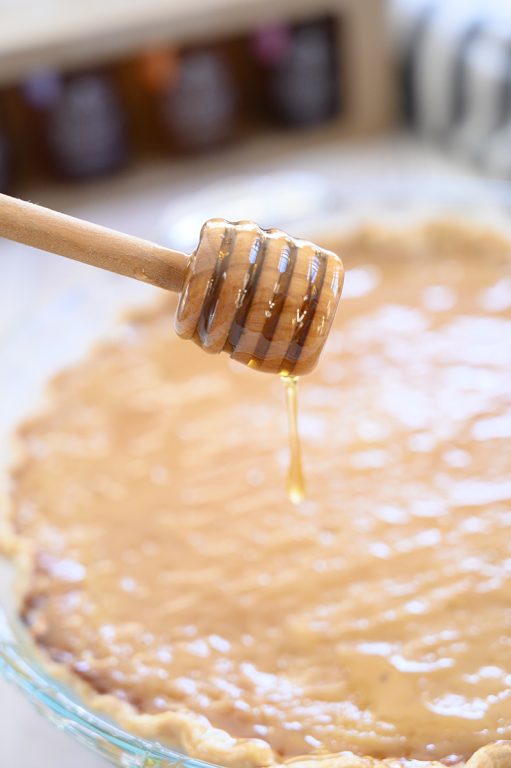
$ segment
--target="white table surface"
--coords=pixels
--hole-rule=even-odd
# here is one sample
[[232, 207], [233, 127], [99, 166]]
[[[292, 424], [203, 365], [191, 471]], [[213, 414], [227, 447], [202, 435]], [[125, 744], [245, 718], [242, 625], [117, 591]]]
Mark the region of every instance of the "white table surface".
[[[220, 164], [217, 157], [205, 157], [192, 163], [164, 164], [157, 167], [138, 169], [112, 179], [76, 187], [53, 186], [32, 190], [30, 199], [142, 236], [148, 236], [166, 204], [183, 194], [199, 189], [218, 178]], [[315, 170], [333, 178], [340, 176], [348, 178], [374, 177], [380, 174], [394, 178], [399, 175], [468, 176], [468, 170], [405, 137], [360, 144], [323, 144], [310, 149], [296, 141], [286, 152], [281, 146], [274, 153], [260, 145], [247, 149], [238, 148], [222, 154], [221, 165], [223, 174], [266, 172], [277, 169]], [[0, 768], [99, 768], [106, 764], [42, 719], [18, 691], [0, 679]], [[45, 259], [49, 269], [55, 257], [45, 256], [3, 241], [0, 245], [0, 262], [16, 272], [18, 263], [27, 269], [26, 259], [38, 260]], [[0, 305], [8, 299], [13, 304], [13, 295], [7, 296], [5, 282], [0, 281]], [[7, 379], [3, 376], [0, 350], [0, 386], [3, 398]]]

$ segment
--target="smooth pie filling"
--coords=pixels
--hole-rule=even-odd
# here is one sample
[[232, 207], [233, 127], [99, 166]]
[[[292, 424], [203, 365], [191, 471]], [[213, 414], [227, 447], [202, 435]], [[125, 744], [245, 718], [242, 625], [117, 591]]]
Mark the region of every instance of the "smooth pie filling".
[[348, 271], [344, 299], [318, 370], [302, 382], [300, 417], [309, 499], [296, 509], [284, 492], [287, 457], [286, 421], [281, 382], [218, 357], [211, 357], [172, 336], [168, 305], [126, 325], [123, 339], [98, 347], [85, 361], [55, 379], [51, 407], [20, 430], [23, 458], [13, 478], [12, 509], [15, 532], [34, 554], [20, 611], [38, 645], [70, 675], [93, 706], [113, 715], [131, 731], [181, 747], [195, 756], [238, 767], [331, 755], [327, 763], [351, 768], [373, 764], [352, 755], [462, 763], [484, 744], [511, 737], [511, 291], [510, 244], [487, 232], [440, 223], [404, 233], [365, 230], [338, 246]]

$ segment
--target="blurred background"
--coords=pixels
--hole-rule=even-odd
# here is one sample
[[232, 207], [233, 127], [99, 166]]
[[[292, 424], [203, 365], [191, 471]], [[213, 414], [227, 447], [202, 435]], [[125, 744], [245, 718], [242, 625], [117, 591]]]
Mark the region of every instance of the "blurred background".
[[351, 142], [406, 132], [481, 173], [505, 177], [511, 174], [511, 5], [502, 0], [153, 0], [87, 0], [0, 0], [0, 189], [24, 196], [58, 182], [77, 185], [114, 175], [128, 182], [143, 168], [160, 168], [159, 180], [203, 168], [208, 156], [216, 176], [254, 161], [295, 153], [288, 165], [300, 166], [300, 151], [329, 144], [334, 158]]
[[[255, 217], [264, 227], [293, 219], [293, 234], [300, 235], [301, 209], [329, 207], [329, 183], [341, 184], [346, 206], [378, 195], [403, 180], [429, 190], [440, 200], [445, 179], [455, 178], [468, 186], [482, 183], [483, 176], [505, 181], [511, 174], [511, 2], [499, 0], [0, 0], [0, 190], [139, 235], [191, 248], [205, 216]], [[3, 272], [0, 297], [0, 332], [4, 343], [16, 324], [30, 351], [30, 378], [16, 346], [3, 345], [0, 381], [6, 424], [15, 414], [11, 392], [35, 396], [51, 367], [79, 350], [71, 330], [62, 328], [61, 316], [79, 312], [90, 328], [116, 303], [117, 291], [128, 299], [132, 282], [112, 275], [100, 285], [87, 280], [95, 270], [0, 241]], [[0, 680], [0, 763], [15, 768], [71, 766], [95, 768], [101, 763], [39, 719], [20, 695]], [[41, 330], [59, 343], [38, 345], [33, 340]], [[241, 187], [231, 179], [241, 174], [246, 179]], [[264, 174], [281, 173], [270, 182]]]

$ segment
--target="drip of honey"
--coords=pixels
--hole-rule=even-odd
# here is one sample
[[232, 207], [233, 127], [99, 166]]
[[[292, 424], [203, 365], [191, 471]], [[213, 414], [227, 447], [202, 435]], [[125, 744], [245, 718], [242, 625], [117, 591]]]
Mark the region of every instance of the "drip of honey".
[[305, 481], [302, 462], [301, 446], [300, 441], [297, 422], [297, 403], [298, 377], [285, 375], [281, 374], [281, 379], [284, 385], [285, 390], [288, 421], [290, 452], [290, 460], [287, 479], [287, 488], [289, 497], [293, 504], [298, 504], [304, 500], [305, 496]]

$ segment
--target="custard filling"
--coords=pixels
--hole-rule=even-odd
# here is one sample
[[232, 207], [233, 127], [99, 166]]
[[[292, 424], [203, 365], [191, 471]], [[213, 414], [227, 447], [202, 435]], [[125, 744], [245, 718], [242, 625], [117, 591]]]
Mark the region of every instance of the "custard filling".
[[36, 643], [96, 709], [109, 713], [133, 732], [182, 748], [193, 756], [240, 768], [330, 757], [334, 765], [369, 766], [356, 756], [453, 765], [464, 762], [483, 745], [511, 737], [511, 262], [509, 242], [486, 231], [442, 222], [406, 232], [363, 231], [334, 245], [347, 267], [345, 294], [319, 367], [302, 382], [299, 421], [307, 483], [307, 499], [294, 506], [286, 495], [287, 428], [282, 387], [277, 377], [259, 375], [222, 357], [208, 357], [171, 334], [171, 301], [125, 324], [121, 338], [98, 346], [87, 358], [54, 379], [50, 407], [19, 429], [22, 458], [13, 475], [12, 524], [16, 536], [33, 554], [19, 611]]

